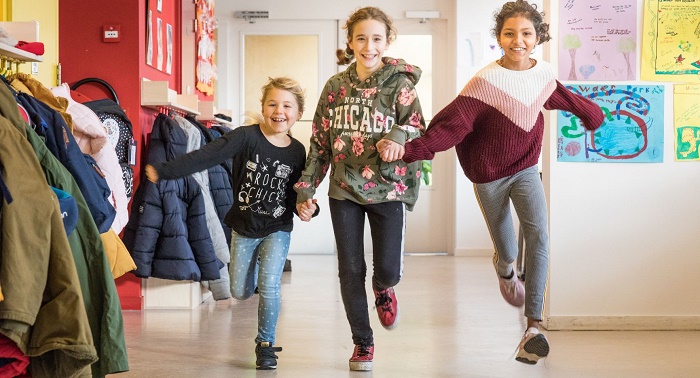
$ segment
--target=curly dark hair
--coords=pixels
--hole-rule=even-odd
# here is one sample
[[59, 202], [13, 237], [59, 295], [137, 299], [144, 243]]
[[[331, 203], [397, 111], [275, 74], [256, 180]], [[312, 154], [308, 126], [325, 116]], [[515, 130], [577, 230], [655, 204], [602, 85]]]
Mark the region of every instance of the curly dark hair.
[[494, 37], [498, 38], [503, 28], [505, 20], [514, 17], [521, 16], [528, 19], [533, 23], [536, 34], [539, 40], [538, 44], [541, 44], [550, 40], [552, 38], [549, 34], [549, 24], [544, 22], [544, 18], [545, 12], [538, 12], [536, 4], [531, 4], [524, 0], [518, 0], [505, 3], [500, 10], [494, 13], [495, 27], [491, 30]]
[[[357, 9], [351, 14], [343, 27], [343, 29], [347, 30], [347, 40], [349, 43], [352, 39], [355, 25], [361, 21], [370, 20], [376, 20], [383, 23], [386, 27], [386, 33], [387, 43], [389, 44], [395, 40], [397, 32], [389, 16], [387, 16], [381, 9], [374, 7], [365, 7]], [[353, 61], [354, 55], [353, 50], [347, 45], [345, 49], [339, 49], [335, 52], [338, 59], [337, 65], [346, 65]]]

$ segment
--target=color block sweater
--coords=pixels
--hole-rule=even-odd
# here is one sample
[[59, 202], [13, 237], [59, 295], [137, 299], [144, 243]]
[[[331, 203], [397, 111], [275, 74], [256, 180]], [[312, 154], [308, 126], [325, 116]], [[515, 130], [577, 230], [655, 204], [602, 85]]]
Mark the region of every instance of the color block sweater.
[[473, 183], [485, 183], [509, 176], [537, 164], [543, 140], [544, 120], [541, 109], [561, 109], [578, 116], [586, 130], [594, 130], [602, 125], [604, 117], [601, 109], [593, 102], [571, 92], [556, 80], [550, 64], [539, 60], [534, 67], [524, 71], [515, 71], [504, 68], [493, 62], [478, 72], [466, 85], [459, 95], [433, 118], [425, 134], [405, 144], [405, 153], [403, 160], [407, 162], [432, 159], [435, 153], [455, 146], [458, 158], [465, 174]]

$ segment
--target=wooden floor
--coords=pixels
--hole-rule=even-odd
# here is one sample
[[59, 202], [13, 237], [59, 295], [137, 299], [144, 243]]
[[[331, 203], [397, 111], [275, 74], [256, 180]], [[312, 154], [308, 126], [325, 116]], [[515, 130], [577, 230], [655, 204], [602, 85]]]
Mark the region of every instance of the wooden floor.
[[282, 294], [282, 309], [278, 325], [277, 345], [282, 347], [277, 371], [255, 371], [254, 340], [257, 324], [257, 296], [245, 301], [207, 301], [193, 310], [149, 310], [124, 312], [125, 330], [131, 370], [119, 377], [373, 377], [700, 377], [700, 332], [583, 332], [545, 331], [551, 346], [550, 356], [536, 365], [525, 365], [514, 360], [514, 352], [525, 329], [521, 311], [506, 304], [501, 297], [489, 258], [434, 256], [406, 256], [403, 280], [396, 288], [401, 310], [401, 323], [394, 331], [386, 331], [379, 324], [374, 311], [370, 312], [375, 336], [374, 372], [349, 372], [348, 362], [353, 346], [339, 292], [335, 256], [304, 256], [292, 255], [293, 272], [284, 275]]

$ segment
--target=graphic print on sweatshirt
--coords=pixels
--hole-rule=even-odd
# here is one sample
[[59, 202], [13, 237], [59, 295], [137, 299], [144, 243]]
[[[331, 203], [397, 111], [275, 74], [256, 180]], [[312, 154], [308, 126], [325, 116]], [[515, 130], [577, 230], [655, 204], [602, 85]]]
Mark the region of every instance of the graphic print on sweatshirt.
[[[342, 104], [330, 109], [330, 120], [334, 129], [341, 130], [338, 134], [344, 133], [349, 130], [348, 135], [354, 131], [358, 131], [366, 133], [385, 133], [389, 131], [395, 122], [394, 116], [382, 114], [372, 103], [378, 100], [372, 96], [376, 95], [377, 88], [365, 89], [358, 89], [363, 97], [344, 97], [345, 89], [341, 86], [341, 98]], [[334, 98], [330, 102], [335, 101], [335, 94], [331, 92], [329, 99]]]
[[238, 193], [238, 200], [241, 204], [240, 211], [250, 211], [264, 215], [269, 215], [276, 219], [282, 216], [286, 209], [285, 202], [287, 184], [292, 170], [290, 166], [283, 164], [278, 160], [273, 161], [269, 158], [261, 159], [256, 153], [254, 161], [249, 160], [246, 164], [246, 169], [245, 180], [242, 184]]

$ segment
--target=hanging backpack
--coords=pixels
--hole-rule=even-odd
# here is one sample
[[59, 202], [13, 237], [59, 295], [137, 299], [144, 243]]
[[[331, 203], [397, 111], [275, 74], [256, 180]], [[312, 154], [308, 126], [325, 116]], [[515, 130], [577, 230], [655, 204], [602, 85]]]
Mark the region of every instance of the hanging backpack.
[[75, 90], [80, 86], [86, 83], [99, 83], [108, 89], [113, 99], [103, 99], [85, 102], [82, 104], [94, 111], [101, 121], [107, 132], [107, 138], [114, 147], [122, 170], [122, 177], [124, 182], [127, 198], [131, 198], [133, 186], [133, 167], [136, 163], [136, 143], [133, 135], [132, 124], [120, 106], [116, 91], [105, 81], [98, 78], [87, 78], [79, 81], [72, 85], [70, 89]]

